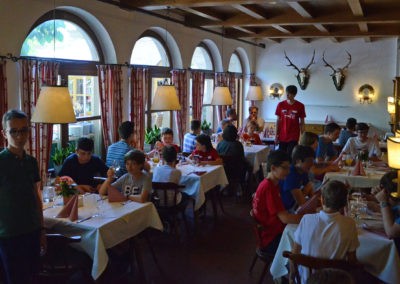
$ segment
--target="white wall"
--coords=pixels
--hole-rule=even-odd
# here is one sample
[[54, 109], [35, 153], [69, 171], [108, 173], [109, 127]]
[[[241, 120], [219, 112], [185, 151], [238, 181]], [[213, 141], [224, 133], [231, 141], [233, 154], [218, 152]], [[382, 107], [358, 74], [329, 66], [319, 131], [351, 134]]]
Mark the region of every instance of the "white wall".
[[[383, 130], [389, 130], [389, 116], [386, 110], [387, 97], [393, 94], [393, 79], [396, 75], [397, 39], [380, 39], [376, 41], [366, 42], [360, 38], [337, 43], [325, 39], [306, 43], [296, 40], [288, 40], [278, 44], [269, 44], [265, 50], [258, 50], [258, 57], [256, 69], [256, 74], [263, 84], [263, 88], [267, 90], [272, 83], [280, 83], [285, 86], [292, 84], [299, 88], [297, 99], [305, 104], [307, 116], [306, 121], [316, 121], [323, 122], [328, 114], [336, 121], [343, 123], [349, 117], [354, 117], [361, 121], [367, 122]], [[322, 54], [325, 50], [325, 58], [334, 68], [341, 67], [347, 64], [347, 58], [346, 49], [352, 56], [352, 62], [348, 69], [345, 85], [342, 91], [336, 91], [330, 76], [332, 72], [330, 68], [325, 67], [322, 61]], [[297, 71], [287, 66], [288, 62], [284, 57], [284, 49], [293, 63], [300, 68], [305, 66], [310, 62], [314, 48], [316, 50], [315, 63], [310, 68], [311, 75], [307, 90], [301, 90], [295, 77]], [[359, 87], [366, 83], [372, 85], [376, 91], [372, 104], [360, 104], [357, 95]], [[268, 98], [260, 104], [264, 119], [275, 119], [274, 113], [278, 100]], [[285, 99], [285, 94], [281, 99]]]

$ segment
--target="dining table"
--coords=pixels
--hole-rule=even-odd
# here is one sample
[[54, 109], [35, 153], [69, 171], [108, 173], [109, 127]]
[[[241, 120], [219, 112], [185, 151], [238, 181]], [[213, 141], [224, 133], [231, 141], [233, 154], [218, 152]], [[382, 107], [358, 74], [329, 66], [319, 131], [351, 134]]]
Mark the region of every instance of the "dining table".
[[244, 152], [246, 160], [252, 165], [253, 169], [253, 173], [257, 173], [260, 169], [261, 164], [267, 162], [267, 159], [270, 149], [268, 146], [264, 145], [244, 145]]
[[[148, 228], [154, 228], [159, 230], [163, 230], [163, 226], [155, 206], [151, 202], [143, 203], [139, 203], [131, 201], [121, 202], [108, 202], [108, 200], [100, 197], [96, 194], [87, 194], [83, 196], [83, 206], [78, 208], [78, 220], [72, 221], [68, 218], [56, 218], [57, 215], [63, 207], [56, 201], [43, 204], [44, 226], [47, 232], [60, 233], [67, 236], [73, 236], [77, 235], [81, 236], [81, 242], [74, 244], [74, 247], [86, 253], [93, 261], [91, 272], [91, 276], [95, 280], [99, 278], [106, 268], [109, 258], [106, 250], [136, 236]], [[94, 197], [97, 202], [97, 206], [85, 201]]]
[[[360, 245], [356, 251], [358, 261], [362, 263], [365, 270], [386, 283], [395, 284], [400, 283], [400, 259], [394, 241], [379, 233], [377, 233], [358, 227], [358, 237]], [[284, 230], [276, 253], [270, 267], [270, 272], [274, 279], [277, 279], [288, 274], [287, 263], [288, 265], [288, 259], [282, 256], [283, 251], [291, 251], [294, 243], [294, 234], [298, 224], [287, 224]]]

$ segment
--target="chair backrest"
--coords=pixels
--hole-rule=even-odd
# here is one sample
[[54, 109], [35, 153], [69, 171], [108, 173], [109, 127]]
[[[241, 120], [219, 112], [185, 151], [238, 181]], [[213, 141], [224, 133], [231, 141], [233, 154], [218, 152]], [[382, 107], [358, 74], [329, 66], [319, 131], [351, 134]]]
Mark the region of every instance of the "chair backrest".
[[152, 197], [152, 201], [158, 209], [159, 208], [165, 208], [178, 205], [177, 204], [177, 196], [180, 192], [181, 189], [185, 187], [185, 186], [170, 182], [152, 182], [152, 186], [153, 192]]
[[253, 231], [255, 235], [256, 239], [256, 243], [258, 248], [261, 247], [262, 233], [263, 232], [265, 231], [265, 227], [260, 223], [259, 222], [254, 215], [253, 210], [250, 211], [250, 216], [252, 217], [253, 223]]
[[292, 274], [294, 274], [294, 283], [301, 283], [301, 278], [298, 269], [298, 265], [300, 265], [308, 268], [311, 276], [313, 270], [328, 268], [334, 268], [349, 271], [354, 271], [363, 268], [362, 264], [358, 262], [352, 262], [344, 260], [338, 259], [328, 259], [309, 256], [302, 254], [297, 254], [287, 251], [283, 251], [283, 256], [289, 259], [293, 265], [291, 265], [291, 269], [293, 268]]
[[225, 172], [229, 181], [235, 180], [236, 181], [244, 181], [246, 177], [247, 170], [247, 166], [246, 161], [245, 161], [240, 157], [228, 155], [222, 155], [221, 157], [223, 161], [223, 164]]

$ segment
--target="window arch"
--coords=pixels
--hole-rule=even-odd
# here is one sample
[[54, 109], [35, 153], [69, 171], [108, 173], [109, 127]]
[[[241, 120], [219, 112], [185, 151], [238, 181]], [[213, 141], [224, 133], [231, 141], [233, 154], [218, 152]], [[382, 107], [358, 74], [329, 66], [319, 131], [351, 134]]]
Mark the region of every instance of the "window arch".
[[136, 42], [132, 51], [130, 62], [132, 64], [139, 65], [143, 65], [165, 67], [170, 67], [170, 57], [162, 41], [158, 37], [155, 33], [149, 32], [148, 34], [142, 37]]
[[65, 125], [53, 125], [53, 144], [52, 151], [56, 147], [64, 146], [68, 143], [75, 144], [78, 138], [84, 136], [92, 138], [95, 143], [94, 153], [102, 155], [102, 132], [100, 126], [100, 105], [97, 72], [96, 64], [103, 62], [104, 57], [98, 41], [94, 33], [86, 23], [80, 17], [65, 11], [57, 10], [48, 12], [37, 20], [32, 27], [21, 48], [21, 57], [54, 58], [61, 61], [59, 70], [59, 74], [63, 80], [67, 82], [69, 90], [73, 103], [75, 114], [77, 118], [77, 123]]
[[235, 52], [233, 53], [232, 54], [229, 62], [228, 71], [230, 72], [237, 73], [241, 73], [243, 72], [242, 65], [240, 58], [236, 52]]
[[205, 46], [201, 45], [200, 45], [195, 48], [192, 58], [190, 68], [193, 69], [212, 70], [214, 69], [212, 59], [210, 54], [208, 50]]

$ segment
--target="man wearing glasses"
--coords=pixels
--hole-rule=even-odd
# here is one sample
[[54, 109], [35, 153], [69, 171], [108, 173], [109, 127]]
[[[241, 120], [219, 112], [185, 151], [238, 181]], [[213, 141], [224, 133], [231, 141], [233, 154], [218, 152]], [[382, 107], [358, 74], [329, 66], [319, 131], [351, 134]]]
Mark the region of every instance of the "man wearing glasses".
[[[246, 126], [249, 121], [253, 121], [257, 122], [258, 127], [255, 131], [259, 132], [263, 131], [265, 122], [263, 118], [262, 117], [258, 117], [258, 107], [254, 106], [250, 106], [249, 109], [249, 116], [246, 121], [244, 125], [244, 128], [246, 128]], [[247, 133], [247, 128], [246, 131]]]
[[40, 260], [40, 253], [41, 247], [44, 251], [46, 242], [43, 226], [43, 221], [42, 204], [38, 194], [40, 178], [37, 160], [33, 157], [26, 154], [24, 148], [29, 136], [29, 121], [27, 116], [24, 112], [17, 110], [10, 110], [3, 115], [2, 124], [3, 128], [2, 133], [8, 144], [7, 148], [0, 152], [0, 257], [5, 275], [6, 283], [33, 283], [33, 277], [37, 270], [37, 265]]

